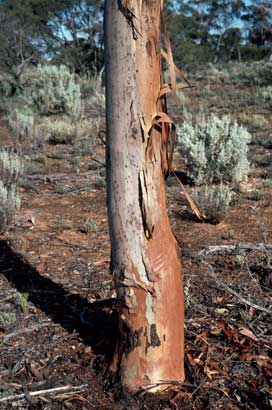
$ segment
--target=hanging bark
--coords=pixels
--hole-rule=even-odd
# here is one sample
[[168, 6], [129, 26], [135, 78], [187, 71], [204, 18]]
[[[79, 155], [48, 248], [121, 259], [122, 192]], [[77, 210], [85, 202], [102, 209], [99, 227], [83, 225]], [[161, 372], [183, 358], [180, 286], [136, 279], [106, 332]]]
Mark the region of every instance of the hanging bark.
[[175, 239], [172, 233], [167, 213], [164, 183], [164, 174], [169, 172], [169, 159], [167, 153], [168, 141], [172, 125], [166, 111], [165, 93], [161, 93], [163, 87], [161, 64], [160, 29], [162, 0], [105, 0], [106, 85], [107, 155], [107, 186], [109, 227], [112, 252], [111, 259], [111, 268], [114, 278], [119, 304], [119, 334], [115, 352], [111, 365], [111, 371], [121, 377], [122, 385], [131, 390], [153, 387], [152, 391], [160, 390], [163, 382], [174, 380], [184, 381], [184, 308], [181, 269]]

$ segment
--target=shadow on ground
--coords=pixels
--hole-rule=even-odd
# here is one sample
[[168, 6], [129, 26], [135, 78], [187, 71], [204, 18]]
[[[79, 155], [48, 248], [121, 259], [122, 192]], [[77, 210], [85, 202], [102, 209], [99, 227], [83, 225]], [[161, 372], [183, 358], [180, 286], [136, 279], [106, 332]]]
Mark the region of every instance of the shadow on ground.
[[115, 299], [110, 299], [91, 303], [85, 298], [78, 294], [71, 293], [49, 278], [42, 275], [21, 256], [14, 251], [6, 241], [0, 240], [0, 274], [4, 275], [9, 282], [21, 293], [27, 293], [29, 301], [40, 309], [56, 323], [60, 324], [62, 327], [71, 333], [77, 333], [84, 343], [91, 346], [94, 353], [98, 355], [105, 355], [107, 359], [111, 357], [114, 347], [116, 338], [117, 322], [117, 309]]

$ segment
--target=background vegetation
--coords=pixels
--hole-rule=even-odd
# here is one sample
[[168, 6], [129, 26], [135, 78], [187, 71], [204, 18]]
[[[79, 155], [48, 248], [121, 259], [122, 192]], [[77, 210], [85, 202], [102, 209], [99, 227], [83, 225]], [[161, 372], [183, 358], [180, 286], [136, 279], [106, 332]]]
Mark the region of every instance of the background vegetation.
[[[251, 2], [244, 0], [205, 0], [181, 1], [167, 0], [165, 8], [165, 16], [176, 63], [186, 71], [194, 83], [206, 81], [206, 86], [199, 91], [200, 104], [192, 106], [188, 97], [189, 93], [179, 93], [180, 105], [177, 112], [179, 150], [191, 182], [201, 186], [196, 194], [198, 205], [209, 214], [218, 207], [226, 210], [230, 203], [231, 192], [239, 182], [245, 181], [249, 171], [248, 144], [251, 139], [250, 133], [269, 128], [268, 115], [255, 112], [249, 115], [245, 111], [237, 115], [236, 109], [238, 102], [232, 92], [225, 106], [219, 109], [220, 90], [213, 86], [253, 87], [250, 98], [254, 98], [257, 105], [270, 112], [272, 104], [271, 82], [272, 72], [271, 51], [272, 39], [270, 3], [262, 0]], [[25, 156], [27, 147], [31, 154], [26, 161], [26, 171], [32, 173], [43, 172], [43, 160], [38, 164], [33, 161], [34, 153], [46, 144], [72, 144], [71, 154], [75, 165], [80, 162], [79, 154], [91, 152], [88, 146], [90, 132], [96, 135], [103, 124], [105, 101], [103, 78], [103, 0], [58, 0], [53, 3], [47, 0], [0, 0], [0, 80], [1, 110], [14, 139], [15, 146]], [[68, 157], [66, 153], [54, 153], [59, 159]], [[214, 102], [205, 107], [205, 98]], [[247, 107], [250, 101], [239, 101]], [[207, 191], [207, 183], [211, 189]]]

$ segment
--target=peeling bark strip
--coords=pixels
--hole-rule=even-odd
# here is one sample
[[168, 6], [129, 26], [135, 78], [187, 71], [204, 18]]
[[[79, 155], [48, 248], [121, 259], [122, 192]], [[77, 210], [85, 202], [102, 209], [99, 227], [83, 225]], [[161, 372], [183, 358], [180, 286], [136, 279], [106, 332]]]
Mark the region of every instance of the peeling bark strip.
[[162, 79], [161, 66], [160, 28], [162, 0], [105, 0], [106, 103], [107, 139], [107, 192], [109, 227], [112, 252], [111, 266], [119, 303], [119, 336], [111, 367], [112, 372], [121, 377], [122, 384], [131, 391], [146, 388], [151, 384], [155, 385], [153, 391], [159, 390], [161, 385], [155, 384], [171, 380], [184, 381], [183, 357], [183, 329], [184, 325], [183, 312], [183, 294], [180, 264], [176, 247], [176, 242], [171, 231], [167, 213], [164, 184], [164, 174], [169, 166], [167, 153], [168, 145], [168, 135], [173, 126], [166, 112], [166, 92], [160, 93], [165, 87]]

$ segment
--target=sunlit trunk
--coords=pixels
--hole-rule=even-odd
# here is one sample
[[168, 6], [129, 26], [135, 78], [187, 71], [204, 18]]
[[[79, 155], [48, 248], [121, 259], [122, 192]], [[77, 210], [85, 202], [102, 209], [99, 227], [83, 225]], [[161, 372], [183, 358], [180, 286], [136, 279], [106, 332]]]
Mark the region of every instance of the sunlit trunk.
[[181, 269], [175, 238], [172, 233], [167, 213], [163, 171], [162, 167], [164, 147], [162, 141], [162, 132], [163, 124], [155, 121], [156, 115], [164, 109], [159, 96], [162, 85], [160, 41], [161, 0], [131, 0], [127, 1], [105, 0], [106, 85], [107, 149], [107, 178], [108, 212], [112, 253], [111, 266], [119, 303], [119, 337], [110, 370], [121, 377], [122, 384], [130, 390], [153, 387], [152, 391], [161, 390], [163, 381], [184, 381], [184, 308]]

